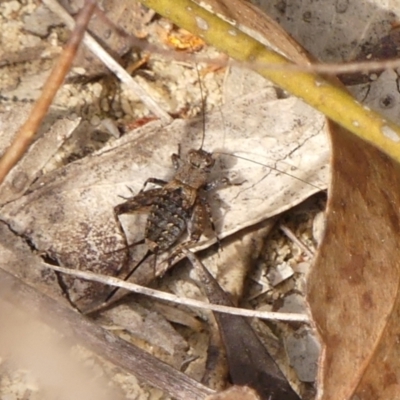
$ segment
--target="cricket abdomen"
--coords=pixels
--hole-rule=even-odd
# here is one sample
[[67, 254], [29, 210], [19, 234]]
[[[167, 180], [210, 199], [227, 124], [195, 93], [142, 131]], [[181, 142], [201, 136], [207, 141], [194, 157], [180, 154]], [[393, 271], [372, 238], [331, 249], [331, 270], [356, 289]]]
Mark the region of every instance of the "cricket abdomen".
[[152, 251], [157, 254], [168, 250], [176, 243], [186, 230], [188, 220], [190, 220], [192, 208], [185, 208], [185, 199], [181, 189], [178, 188], [174, 190], [165, 190], [154, 202], [151, 208], [147, 221], [145, 237]]

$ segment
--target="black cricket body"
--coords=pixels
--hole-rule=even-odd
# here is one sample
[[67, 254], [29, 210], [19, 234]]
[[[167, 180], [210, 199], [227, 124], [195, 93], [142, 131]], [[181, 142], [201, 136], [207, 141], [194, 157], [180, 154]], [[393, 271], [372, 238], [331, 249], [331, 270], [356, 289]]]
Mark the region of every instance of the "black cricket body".
[[161, 191], [160, 196], [156, 198], [149, 215], [146, 228], [146, 242], [155, 254], [169, 250], [179, 239], [188, 227], [191, 242], [198, 241], [204, 229], [204, 208], [207, 207], [206, 200], [200, 193], [205, 187], [207, 183], [207, 179], [215, 162], [211, 154], [201, 149], [197, 150], [192, 149], [189, 152], [186, 160], [182, 160], [179, 155], [173, 154], [172, 159], [177, 171], [172, 181], [167, 184]]
[[[184, 160], [177, 154], [172, 154], [172, 159], [176, 172], [172, 180], [168, 182], [153, 178], [148, 179], [145, 183], [144, 188], [136, 195], [125, 202], [116, 206], [115, 211], [116, 218], [122, 214], [135, 212], [146, 207], [150, 207], [145, 230], [144, 241], [148, 247], [148, 251], [141, 261], [136, 265], [135, 269], [151, 254], [158, 255], [171, 249], [188, 230], [189, 240], [176, 248], [170, 258], [179, 254], [183, 246], [189, 246], [199, 240], [205, 228], [206, 222], [205, 218], [208, 213], [208, 219], [213, 226], [210, 211], [210, 207], [205, 197], [204, 192], [207, 186], [207, 181], [215, 161], [211, 154], [201, 149], [191, 149]], [[163, 187], [156, 189], [144, 190], [147, 183], [153, 183]]]

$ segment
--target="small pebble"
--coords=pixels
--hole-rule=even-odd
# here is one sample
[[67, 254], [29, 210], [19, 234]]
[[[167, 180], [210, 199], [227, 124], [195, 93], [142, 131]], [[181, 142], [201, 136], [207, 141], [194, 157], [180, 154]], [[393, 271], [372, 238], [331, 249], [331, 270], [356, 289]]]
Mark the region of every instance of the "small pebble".
[[318, 360], [320, 352], [320, 345], [314, 333], [308, 328], [302, 327], [295, 332], [288, 335], [285, 341], [285, 348], [290, 360], [291, 365], [295, 370], [300, 381], [305, 382], [315, 382], [318, 366]]
[[293, 276], [294, 272], [293, 270], [288, 263], [284, 262], [276, 267], [275, 269], [271, 269], [267, 275], [268, 278], [271, 283], [272, 286], [276, 286], [282, 282]]

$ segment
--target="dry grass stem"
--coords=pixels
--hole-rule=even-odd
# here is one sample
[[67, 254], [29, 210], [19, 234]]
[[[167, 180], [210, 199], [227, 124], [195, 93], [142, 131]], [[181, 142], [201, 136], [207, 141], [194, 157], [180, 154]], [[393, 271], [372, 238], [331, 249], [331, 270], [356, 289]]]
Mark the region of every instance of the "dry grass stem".
[[192, 299], [182, 298], [172, 294], [152, 289], [109, 276], [83, 271], [45, 264], [49, 268], [56, 271], [83, 279], [97, 282], [125, 289], [132, 292], [179, 304], [197, 308], [246, 317], [274, 320], [304, 322], [309, 322], [309, 317], [303, 314], [271, 312], [243, 309], [207, 303]]

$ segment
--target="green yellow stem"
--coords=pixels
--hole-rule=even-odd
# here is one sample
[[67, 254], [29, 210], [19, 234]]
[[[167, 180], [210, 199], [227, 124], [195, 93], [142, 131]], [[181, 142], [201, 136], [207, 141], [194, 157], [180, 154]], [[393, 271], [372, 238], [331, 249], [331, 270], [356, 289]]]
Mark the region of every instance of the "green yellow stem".
[[170, 20], [180, 27], [185, 29], [202, 38], [208, 43], [229, 56], [252, 67], [257, 72], [277, 85], [308, 103], [331, 119], [363, 139], [373, 144], [393, 158], [400, 162], [400, 127], [362, 105], [344, 90], [316, 74], [298, 71], [279, 70], [279, 65], [290, 63], [290, 61], [241, 31], [234, 26], [189, 0], [139, 0], [144, 4]]

